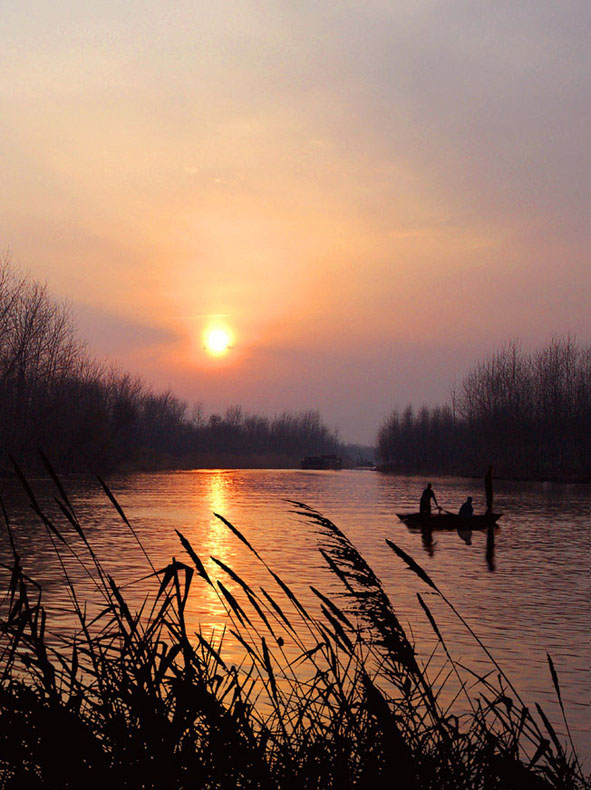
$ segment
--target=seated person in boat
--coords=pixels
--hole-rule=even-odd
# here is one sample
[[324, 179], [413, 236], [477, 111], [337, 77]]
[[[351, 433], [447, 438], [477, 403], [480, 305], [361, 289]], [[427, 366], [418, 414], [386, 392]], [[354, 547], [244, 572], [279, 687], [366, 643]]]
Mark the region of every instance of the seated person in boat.
[[431, 500], [433, 500], [436, 507], [439, 507], [432, 487], [432, 483], [428, 483], [421, 496], [420, 501], [420, 514], [429, 516], [431, 513]]
[[473, 516], [474, 511], [473, 510], [472, 501], [472, 497], [468, 496], [466, 501], [462, 505], [459, 511], [459, 516], [464, 517], [469, 517]]

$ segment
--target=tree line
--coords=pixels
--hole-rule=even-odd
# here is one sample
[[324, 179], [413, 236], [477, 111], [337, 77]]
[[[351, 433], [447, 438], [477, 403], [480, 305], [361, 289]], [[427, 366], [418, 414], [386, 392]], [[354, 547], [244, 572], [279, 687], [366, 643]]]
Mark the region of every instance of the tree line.
[[142, 379], [93, 358], [78, 335], [68, 306], [53, 299], [44, 285], [18, 274], [7, 259], [0, 262], [0, 443], [1, 451], [0, 470], [9, 470], [8, 453], [27, 469], [38, 464], [37, 448], [41, 448], [61, 471], [112, 471], [117, 469], [236, 465], [294, 466], [302, 455], [334, 452], [341, 448], [337, 432], [326, 427], [315, 410], [294, 414], [286, 412], [271, 418], [245, 412], [236, 405], [222, 414], [205, 415], [199, 407], [189, 408], [188, 404], [169, 392], [154, 392]]
[[400, 471], [476, 474], [492, 463], [497, 473], [504, 476], [568, 479], [589, 479], [591, 475], [591, 346], [583, 346], [571, 337], [554, 339], [541, 349], [531, 352], [524, 351], [517, 342], [511, 342], [471, 369], [451, 395], [449, 403], [433, 408], [424, 407], [416, 411], [409, 406], [403, 411], [394, 410], [380, 426], [377, 441], [377, 453], [381, 468]]

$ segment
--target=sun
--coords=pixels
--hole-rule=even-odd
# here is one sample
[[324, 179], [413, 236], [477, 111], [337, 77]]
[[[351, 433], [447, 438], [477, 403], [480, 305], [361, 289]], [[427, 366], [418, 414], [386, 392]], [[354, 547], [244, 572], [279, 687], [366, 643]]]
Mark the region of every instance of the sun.
[[204, 347], [207, 353], [211, 356], [218, 357], [226, 355], [232, 346], [233, 340], [233, 333], [229, 328], [220, 326], [209, 326], [204, 333]]

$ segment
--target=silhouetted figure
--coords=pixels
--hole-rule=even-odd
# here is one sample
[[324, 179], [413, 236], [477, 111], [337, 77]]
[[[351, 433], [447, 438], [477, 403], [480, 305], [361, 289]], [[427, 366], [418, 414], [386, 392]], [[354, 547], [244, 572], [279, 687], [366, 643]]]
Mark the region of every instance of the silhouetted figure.
[[436, 507], [439, 507], [432, 487], [432, 483], [428, 483], [421, 496], [420, 501], [420, 514], [422, 515], [431, 516], [431, 500], [433, 500]]
[[469, 496], [466, 501], [461, 505], [459, 512], [459, 517], [471, 517], [473, 514], [472, 497]]
[[492, 475], [493, 469], [492, 465], [490, 465], [484, 479], [485, 481], [486, 503], [486, 513], [492, 513], [493, 507], [493, 492]]

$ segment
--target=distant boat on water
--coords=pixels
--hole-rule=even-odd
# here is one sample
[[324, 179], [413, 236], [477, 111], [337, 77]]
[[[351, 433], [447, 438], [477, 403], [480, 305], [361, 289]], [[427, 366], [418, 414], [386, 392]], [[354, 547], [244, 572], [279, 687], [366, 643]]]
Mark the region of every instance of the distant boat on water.
[[503, 514], [490, 513], [467, 516], [461, 516], [454, 514], [445, 512], [436, 514], [406, 513], [397, 513], [398, 518], [409, 527], [413, 527], [433, 529], [470, 529], [475, 530], [482, 529], [486, 529], [490, 526], [494, 526]]
[[305, 470], [341, 470], [342, 466], [342, 458], [334, 454], [325, 454], [318, 456], [306, 456], [301, 461], [301, 468]]
[[[410, 528], [433, 529], [467, 529], [476, 530], [494, 527], [503, 514], [493, 512], [493, 469], [490, 465], [484, 477], [487, 508], [485, 514], [459, 515], [438, 507], [438, 513], [432, 514], [427, 512], [397, 513], [397, 517]], [[472, 502], [470, 497], [468, 502]]]

